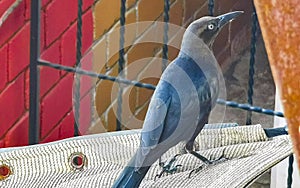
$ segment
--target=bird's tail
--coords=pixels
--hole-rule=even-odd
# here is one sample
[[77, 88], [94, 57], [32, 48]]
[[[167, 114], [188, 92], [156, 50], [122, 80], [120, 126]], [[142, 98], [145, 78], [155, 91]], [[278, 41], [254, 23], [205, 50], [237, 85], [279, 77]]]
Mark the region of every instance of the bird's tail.
[[141, 167], [137, 170], [136, 167], [128, 166], [123, 170], [123, 171], [118, 178], [114, 183], [112, 187], [113, 188], [138, 188], [144, 177], [148, 171], [150, 167], [151, 166]]

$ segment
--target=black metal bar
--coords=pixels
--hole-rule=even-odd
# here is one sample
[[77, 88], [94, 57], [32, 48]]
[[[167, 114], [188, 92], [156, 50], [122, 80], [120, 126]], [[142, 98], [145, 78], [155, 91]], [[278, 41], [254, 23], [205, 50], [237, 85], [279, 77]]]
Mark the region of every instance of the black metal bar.
[[[126, 3], [126, 0], [121, 0], [120, 17], [120, 30], [119, 49], [119, 54], [118, 69], [119, 77], [124, 78], [124, 73], [123, 71], [125, 63], [124, 56], [125, 52], [124, 51], [124, 46], [125, 38], [124, 40], [125, 28], [124, 26], [125, 24]], [[120, 83], [119, 86], [118, 99], [117, 114], [116, 125], [117, 123], [116, 131], [120, 131], [122, 128], [122, 103], [123, 97], [122, 99], [123, 91], [123, 87]]]
[[162, 72], [166, 69], [168, 60], [168, 40], [169, 22], [169, 16], [170, 4], [170, 0], [164, 0], [164, 28], [163, 45], [163, 51], [162, 56], [163, 54], [162, 65]]
[[294, 158], [293, 154], [289, 156], [289, 160], [288, 173], [287, 184], [287, 188], [291, 188], [292, 186], [293, 179], [292, 178], [293, 170], [293, 166]]
[[100, 74], [82, 69], [81, 68], [77, 68], [66, 66], [65, 66], [58, 64], [51, 63], [43, 60], [40, 60], [38, 65], [50, 67], [58, 70], [62, 70], [68, 72], [72, 72], [78, 74], [85, 75], [96, 78], [107, 80], [111, 81], [128, 85], [133, 85], [137, 87], [147, 88], [148, 89], [155, 90], [155, 86], [151, 84], [147, 84], [136, 81], [134, 81], [119, 77], [115, 77], [102, 74]]
[[[249, 105], [253, 105], [253, 90], [254, 82], [255, 66], [254, 68], [255, 60], [256, 49], [257, 31], [257, 17], [256, 12], [254, 7], [253, 6], [252, 23], [251, 45], [250, 54], [250, 59], [249, 70], [248, 89], [248, 103]], [[250, 111], [249, 110], [247, 114], [246, 125], [248, 125], [252, 124], [251, 117], [252, 119], [252, 112]]]
[[[76, 67], [79, 68], [81, 67], [80, 60], [81, 62], [82, 54], [81, 50], [82, 46], [82, 0], [78, 0], [78, 8], [77, 23], [77, 27], [76, 46]], [[74, 136], [79, 136], [80, 134], [79, 128], [80, 124], [79, 125], [80, 117], [80, 113], [79, 115], [80, 107], [80, 75], [76, 75], [75, 80], [75, 85], [74, 98], [75, 96], [74, 103], [74, 108], [75, 106], [74, 113], [75, 118], [74, 127]]]
[[221, 99], [217, 99], [217, 104], [224, 105], [231, 107], [245, 110], [259, 113], [267, 115], [282, 117], [284, 117], [284, 114], [281, 112], [274, 111], [270, 109], [265, 109], [257, 106], [253, 106], [248, 104], [241, 104], [234, 101], [228, 101]]
[[[79, 74], [97, 78], [111, 81], [128, 85], [134, 85], [134, 86], [148, 89], [155, 90], [156, 86], [155, 85], [142, 83], [134, 80], [130, 80], [123, 78], [118, 77], [114, 77], [89, 71], [78, 68], [77, 69], [72, 67], [60, 65], [61, 64], [55, 64], [40, 60], [38, 65], [47, 66], [58, 70], [62, 70], [67, 72], [71, 72]], [[221, 105], [225, 105], [230, 107], [237, 108], [249, 111], [253, 111], [255, 112], [273, 116], [284, 117], [284, 114], [281, 112], [274, 111], [270, 109], [265, 109], [260, 107], [254, 106], [252, 106], [248, 104], [241, 104], [234, 101], [228, 101], [221, 99], [217, 99], [217, 103]]]
[[209, 15], [212, 16], [214, 15], [214, 0], [208, 0], [208, 7]]
[[30, 92], [29, 113], [29, 143], [30, 145], [39, 143], [39, 73], [38, 60], [40, 56], [40, 1], [38, 0], [34, 0], [32, 1], [31, 2], [31, 13], [30, 36], [30, 84], [29, 82], [30, 88]]

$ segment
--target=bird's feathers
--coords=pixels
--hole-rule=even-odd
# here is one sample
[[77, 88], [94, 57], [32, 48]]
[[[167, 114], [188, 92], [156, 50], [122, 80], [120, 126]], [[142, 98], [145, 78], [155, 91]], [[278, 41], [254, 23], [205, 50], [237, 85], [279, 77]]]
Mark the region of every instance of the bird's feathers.
[[[164, 72], [157, 86], [150, 103], [149, 107], [144, 123], [140, 141], [140, 146], [134, 156], [115, 183], [113, 187], [120, 187], [133, 188], [138, 187], [151, 165], [170, 148], [182, 141], [187, 141], [191, 147], [195, 139], [207, 121], [211, 110], [215, 103], [219, 93], [219, 80], [220, 76], [218, 68], [218, 64], [210, 48], [215, 38], [219, 31], [225, 24], [241, 14], [241, 12], [233, 12], [217, 17], [207, 17], [201, 18], [193, 22], [187, 29], [184, 34], [179, 55], [167, 68]], [[217, 23], [221, 20], [222, 24]], [[209, 34], [203, 33], [208, 31]]]
[[[191, 58], [185, 57], [179, 57], [170, 64], [167, 69], [168, 75], [163, 75], [152, 97], [146, 116], [141, 134], [141, 141], [139, 151], [139, 166], [143, 166], [145, 159], [151, 150], [155, 150], [158, 145], [163, 143], [167, 149], [170, 147], [170, 142], [174, 145], [181, 141], [190, 139], [196, 129], [200, 119], [210, 111], [211, 101], [211, 94], [209, 84], [204, 74], [199, 66]], [[183, 130], [185, 134], [182, 133]]]
[[120, 185], [123, 185], [120, 187], [133, 188], [137, 188], [140, 184], [150, 167], [151, 166], [143, 167], [141, 168], [137, 171], [135, 167], [129, 166], [127, 166], [122, 172], [118, 179], [114, 184], [112, 187], [113, 188], [120, 188], [119, 184]]

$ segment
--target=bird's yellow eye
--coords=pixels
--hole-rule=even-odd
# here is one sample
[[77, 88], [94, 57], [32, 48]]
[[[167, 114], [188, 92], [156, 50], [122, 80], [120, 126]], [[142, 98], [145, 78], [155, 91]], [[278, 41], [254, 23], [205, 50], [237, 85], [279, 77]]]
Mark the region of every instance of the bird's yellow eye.
[[213, 30], [215, 27], [215, 25], [211, 23], [212, 24], [210, 24], [206, 27], [210, 30]]

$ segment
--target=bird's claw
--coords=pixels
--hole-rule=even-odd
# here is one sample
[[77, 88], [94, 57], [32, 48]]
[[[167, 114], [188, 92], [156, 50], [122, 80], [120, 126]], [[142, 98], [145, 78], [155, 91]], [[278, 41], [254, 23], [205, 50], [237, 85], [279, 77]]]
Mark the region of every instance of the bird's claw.
[[228, 158], [227, 158], [222, 155], [223, 156], [221, 156], [218, 158], [214, 160], [208, 160], [204, 162], [208, 165], [214, 165], [218, 163], [222, 162], [226, 160], [228, 160]]
[[178, 167], [181, 167], [183, 165], [176, 165], [176, 166], [169, 169], [163, 169], [160, 173], [155, 176], [154, 180], [156, 180], [156, 178], [160, 178], [164, 173], [168, 173], [172, 174], [177, 171]]
[[167, 173], [172, 174], [177, 171], [178, 167], [180, 167], [183, 165], [176, 165], [174, 166], [173, 164], [176, 160], [177, 157], [181, 155], [182, 154], [179, 154], [175, 155], [166, 165], [164, 162], [160, 162], [159, 164], [162, 168], [162, 171], [158, 174], [156, 175], [154, 180], [156, 180], [156, 178], [160, 178], [164, 173]]
[[193, 173], [194, 171], [195, 173], [195, 174], [199, 172], [199, 171], [203, 169], [203, 166], [199, 166], [198, 168], [191, 170], [191, 172], [189, 174], [188, 178], [191, 178], [191, 176]]
[[223, 156], [221, 156], [218, 158], [214, 160], [208, 160], [208, 159], [202, 162], [206, 163], [205, 164], [205, 165], [202, 165], [195, 169], [191, 170], [191, 172], [189, 174], [188, 178], [191, 178], [192, 175], [195, 171], [195, 174], [202, 170], [204, 167], [206, 165], [206, 166], [211, 165], [215, 165], [222, 162], [226, 160], [228, 160], [228, 158], [227, 158], [222, 155]]

